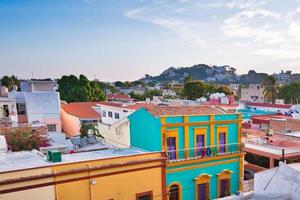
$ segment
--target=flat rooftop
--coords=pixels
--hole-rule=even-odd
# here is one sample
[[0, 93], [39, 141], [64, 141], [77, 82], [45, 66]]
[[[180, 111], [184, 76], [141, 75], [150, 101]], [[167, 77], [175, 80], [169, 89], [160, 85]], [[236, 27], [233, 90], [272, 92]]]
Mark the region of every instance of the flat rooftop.
[[135, 148], [123, 148], [119, 149], [119, 148], [114, 149], [110, 149], [100, 150], [84, 152], [79, 153], [67, 154], [62, 155], [62, 162], [48, 162], [46, 156], [39, 152], [35, 150], [31, 151], [11, 152], [0, 154], [0, 173], [3, 172], [13, 171], [17, 170], [26, 169], [49, 166], [58, 165], [66, 163], [73, 163], [83, 161], [87, 161], [118, 157], [134, 155], [146, 153], [147, 151], [140, 150]]
[[281, 155], [282, 153], [282, 149], [286, 150], [285, 151], [285, 154], [296, 155], [300, 155], [300, 137], [283, 134], [274, 133], [272, 136], [267, 136], [265, 132], [259, 130], [243, 129], [242, 131], [247, 133], [247, 137], [243, 137], [243, 141], [245, 142], [245, 147], [265, 152], [271, 153], [277, 155]]

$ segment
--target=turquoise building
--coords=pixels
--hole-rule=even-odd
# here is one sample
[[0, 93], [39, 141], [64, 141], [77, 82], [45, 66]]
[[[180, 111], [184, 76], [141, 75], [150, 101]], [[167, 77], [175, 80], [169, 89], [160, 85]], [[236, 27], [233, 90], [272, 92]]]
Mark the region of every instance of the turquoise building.
[[241, 124], [242, 120], [240, 114], [230, 114], [216, 107], [208, 106], [148, 106], [138, 110], [129, 116], [130, 126], [130, 135], [131, 145], [143, 149], [153, 151], [165, 151], [167, 156], [166, 179], [166, 198], [169, 200], [202, 200], [213, 199], [228, 196], [242, 190], [243, 170], [243, 163], [244, 155], [241, 140]]

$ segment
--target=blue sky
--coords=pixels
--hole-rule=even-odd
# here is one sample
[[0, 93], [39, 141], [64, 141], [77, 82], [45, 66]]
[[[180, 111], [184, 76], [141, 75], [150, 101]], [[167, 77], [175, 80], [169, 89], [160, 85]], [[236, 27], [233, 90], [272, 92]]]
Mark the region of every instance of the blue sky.
[[123, 80], [133, 80], [141, 77], [145, 74], [157, 75], [169, 66], [189, 66], [200, 63], [222, 65], [227, 64], [237, 68], [238, 73], [246, 73], [250, 69], [254, 69], [260, 72], [278, 72], [282, 69], [300, 73], [300, 0], [206, 0], [69, 0], [0, 0], [0, 76], [7, 74], [15, 74], [20, 77], [30, 78], [32, 74], [35, 78], [59, 77], [63, 74], [85, 74], [90, 78], [97, 78], [104, 81]]

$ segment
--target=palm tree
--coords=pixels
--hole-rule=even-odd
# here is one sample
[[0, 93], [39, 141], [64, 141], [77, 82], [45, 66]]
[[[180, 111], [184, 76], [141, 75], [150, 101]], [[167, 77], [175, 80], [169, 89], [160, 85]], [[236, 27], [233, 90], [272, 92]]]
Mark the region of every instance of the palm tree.
[[263, 92], [264, 96], [267, 101], [272, 101], [272, 103], [275, 103], [275, 99], [276, 99], [278, 95], [278, 91], [277, 87], [276, 80], [273, 76], [267, 76], [263, 82], [264, 89]]

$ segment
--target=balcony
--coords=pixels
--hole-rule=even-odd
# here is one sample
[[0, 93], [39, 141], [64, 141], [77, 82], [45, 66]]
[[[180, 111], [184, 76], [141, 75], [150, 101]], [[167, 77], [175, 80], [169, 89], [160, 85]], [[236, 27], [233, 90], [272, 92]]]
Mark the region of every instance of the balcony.
[[234, 154], [241, 153], [244, 151], [244, 143], [230, 143], [232, 144], [221, 145], [209, 146], [198, 148], [183, 149], [177, 150], [168, 151], [166, 152], [168, 159], [168, 163], [180, 162], [182, 161], [202, 159], [203, 160], [214, 157], [220, 157], [222, 156]]

